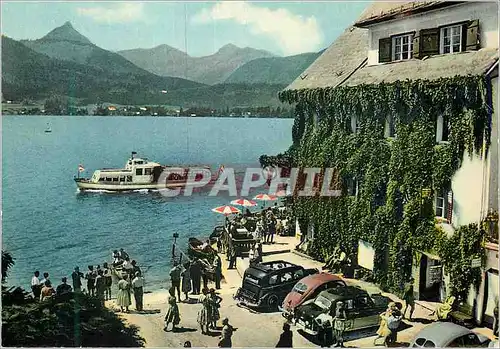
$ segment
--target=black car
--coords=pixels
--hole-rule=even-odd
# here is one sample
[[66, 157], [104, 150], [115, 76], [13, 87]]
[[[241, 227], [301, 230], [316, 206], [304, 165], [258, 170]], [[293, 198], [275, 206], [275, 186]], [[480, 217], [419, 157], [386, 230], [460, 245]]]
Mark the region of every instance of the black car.
[[241, 287], [237, 291], [234, 298], [238, 300], [241, 305], [268, 310], [276, 310], [297, 282], [303, 277], [320, 272], [316, 269], [305, 269], [304, 267], [280, 260], [256, 264], [250, 267], [245, 271]]
[[294, 316], [294, 321], [299, 329], [317, 338], [322, 342], [329, 342], [332, 338], [333, 322], [337, 302], [343, 301], [347, 318], [345, 325], [345, 330], [350, 331], [377, 326], [380, 324], [380, 314], [386, 310], [388, 305], [391, 300], [387, 297], [377, 294], [371, 294], [357, 286], [346, 286], [326, 290], [321, 292], [314, 300], [307, 301], [296, 309]]

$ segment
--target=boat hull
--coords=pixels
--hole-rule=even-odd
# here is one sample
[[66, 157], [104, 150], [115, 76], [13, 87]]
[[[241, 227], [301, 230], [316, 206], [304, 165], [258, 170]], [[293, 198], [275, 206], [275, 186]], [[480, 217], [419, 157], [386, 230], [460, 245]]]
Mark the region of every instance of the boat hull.
[[75, 178], [75, 181], [79, 190], [82, 191], [100, 191], [123, 192], [127, 191], [148, 190], [173, 189], [183, 188], [188, 184], [184, 181], [173, 182], [166, 184], [152, 183], [138, 184], [130, 183], [124, 184], [116, 183], [118, 184], [104, 183], [97, 182], [99, 183], [92, 182], [87, 179], [81, 179]]

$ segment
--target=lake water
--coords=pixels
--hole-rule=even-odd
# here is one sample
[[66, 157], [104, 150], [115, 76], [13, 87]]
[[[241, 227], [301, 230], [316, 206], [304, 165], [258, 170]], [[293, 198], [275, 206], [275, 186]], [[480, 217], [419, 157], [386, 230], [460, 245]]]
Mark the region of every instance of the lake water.
[[[258, 166], [258, 157], [262, 154], [274, 154], [286, 150], [291, 143], [292, 119], [185, 118], [4, 116], [2, 120], [2, 179], [3, 249], [11, 252], [16, 260], [8, 279], [9, 285], [19, 285], [28, 288], [33, 271], [49, 272], [54, 283], [58, 284], [61, 276], [69, 276], [75, 266], [86, 272], [88, 264], [100, 264], [111, 259], [112, 250], [123, 247], [146, 271], [147, 290], [167, 287], [171, 258], [172, 236], [175, 231], [179, 233], [179, 246], [187, 249], [187, 239], [192, 236], [206, 237], [223, 217], [211, 212], [211, 208], [228, 203], [232, 198], [222, 196], [210, 197], [203, 192], [191, 197], [168, 198], [156, 193], [131, 193], [117, 194], [95, 193], [78, 193], [73, 178], [81, 162], [87, 171], [82, 175], [90, 176], [93, 170], [105, 167], [123, 167], [132, 150], [162, 164], [206, 164], [216, 169], [222, 164], [235, 167]], [[51, 125], [52, 133], [44, 133], [47, 121]]]

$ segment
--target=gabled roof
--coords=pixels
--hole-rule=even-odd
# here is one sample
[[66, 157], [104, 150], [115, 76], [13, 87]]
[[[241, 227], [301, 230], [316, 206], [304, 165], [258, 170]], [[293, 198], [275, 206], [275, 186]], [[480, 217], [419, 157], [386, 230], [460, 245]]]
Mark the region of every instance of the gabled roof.
[[309, 89], [321, 87], [335, 87], [340, 84], [367, 60], [368, 44], [368, 30], [350, 27], [336, 39], [334, 43], [329, 47], [301, 74], [284, 90], [290, 90]]
[[359, 27], [363, 27], [389, 20], [397, 19], [431, 10], [459, 4], [463, 2], [441, 1], [401, 1], [399, 2], [374, 2], [372, 5], [365, 9], [354, 25]]

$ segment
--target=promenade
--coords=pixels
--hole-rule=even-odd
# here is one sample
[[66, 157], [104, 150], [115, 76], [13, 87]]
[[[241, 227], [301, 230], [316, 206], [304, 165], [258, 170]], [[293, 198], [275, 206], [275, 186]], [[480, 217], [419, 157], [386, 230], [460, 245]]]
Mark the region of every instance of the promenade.
[[[175, 332], [165, 332], [163, 320], [167, 307], [168, 292], [164, 290], [144, 295], [144, 305], [145, 313], [141, 314], [134, 312], [134, 303], [129, 314], [120, 314], [129, 323], [139, 327], [141, 336], [145, 338], [147, 347], [181, 347], [185, 341], [190, 341], [193, 347], [217, 347], [220, 330], [214, 332], [210, 335], [202, 335], [197, 322], [197, 314], [202, 305], [197, 303], [196, 296], [191, 296], [191, 303], [179, 303], [181, 318], [180, 328]], [[221, 255], [223, 262], [223, 273], [225, 278], [221, 285], [220, 295], [223, 299], [220, 310], [221, 318], [228, 317], [232, 325], [238, 329], [233, 336], [233, 347], [275, 347], [282, 329], [284, 319], [279, 312], [269, 313], [260, 313], [238, 306], [233, 297], [238, 287], [240, 287], [243, 273], [248, 266], [248, 259], [237, 258], [237, 269], [228, 270], [225, 256]], [[275, 245], [263, 245], [264, 261], [277, 260], [282, 260], [301, 265], [307, 268], [316, 268], [320, 270], [323, 264], [301, 255], [292, 252], [298, 241], [293, 237], [277, 237]], [[398, 343], [402, 346], [407, 346], [419, 330], [432, 321], [430, 315], [432, 304], [417, 302], [414, 314], [415, 321], [404, 320], [403, 330], [398, 333]], [[347, 334], [345, 347], [373, 347], [373, 340], [376, 335], [376, 328]], [[302, 335], [292, 325], [294, 347], [315, 347], [317, 346]], [[375, 285], [358, 280], [350, 279], [345, 279], [348, 284], [361, 286], [373, 292], [380, 291]], [[395, 301], [403, 302], [392, 294], [382, 293]], [[485, 329], [476, 330], [491, 337], [491, 330]], [[107, 306], [111, 308], [117, 308], [113, 301], [108, 301]]]

